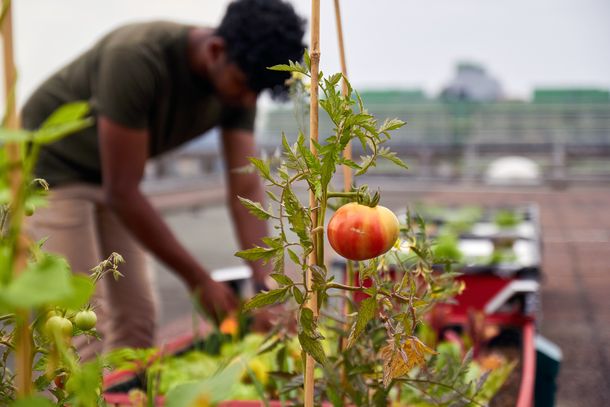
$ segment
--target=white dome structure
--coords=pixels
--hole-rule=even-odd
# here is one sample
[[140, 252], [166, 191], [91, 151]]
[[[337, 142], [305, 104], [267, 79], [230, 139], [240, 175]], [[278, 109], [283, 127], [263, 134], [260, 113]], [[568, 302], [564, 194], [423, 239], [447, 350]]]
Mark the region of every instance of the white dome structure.
[[538, 164], [529, 158], [518, 156], [507, 156], [495, 160], [489, 165], [485, 174], [485, 183], [493, 185], [524, 184], [534, 185], [540, 184], [542, 179], [540, 169]]

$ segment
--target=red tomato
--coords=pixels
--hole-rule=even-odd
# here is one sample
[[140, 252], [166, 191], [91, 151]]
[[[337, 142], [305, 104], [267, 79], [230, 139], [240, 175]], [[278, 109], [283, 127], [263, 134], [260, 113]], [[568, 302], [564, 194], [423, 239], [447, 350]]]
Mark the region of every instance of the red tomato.
[[339, 208], [330, 220], [327, 229], [329, 242], [336, 252], [347, 259], [359, 261], [374, 258], [388, 251], [397, 240], [399, 232], [399, 222], [394, 213], [385, 207], [379, 205], [371, 207], [355, 203], [349, 203]]

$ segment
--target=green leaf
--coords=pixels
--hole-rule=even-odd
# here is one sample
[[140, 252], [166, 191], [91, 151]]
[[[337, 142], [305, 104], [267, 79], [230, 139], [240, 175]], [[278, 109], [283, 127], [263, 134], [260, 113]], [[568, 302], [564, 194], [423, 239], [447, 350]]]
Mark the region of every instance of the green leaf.
[[280, 64], [269, 67], [267, 69], [275, 71], [298, 72], [305, 74], [308, 74], [308, 69], [302, 65], [297, 62], [289, 61], [289, 64]]
[[88, 277], [84, 275], [74, 274], [71, 278], [70, 283], [72, 290], [71, 294], [57, 301], [56, 305], [62, 308], [73, 310], [79, 310], [88, 303], [95, 290], [95, 286], [92, 280]]
[[244, 304], [244, 311], [246, 311], [262, 307], [268, 305], [280, 303], [285, 301], [288, 291], [289, 287], [284, 287], [282, 288], [268, 291], [264, 291], [256, 295]]
[[262, 247], [257, 246], [252, 248], [235, 253], [236, 256], [248, 261], [255, 261], [260, 260], [269, 261], [276, 253], [278, 249], [274, 248]]
[[167, 407], [189, 407], [197, 405], [198, 400], [203, 406], [207, 402], [211, 406], [230, 398], [232, 389], [239, 380], [246, 362], [241, 359], [232, 363], [220, 372], [210, 378], [200, 381], [183, 383], [172, 388], [168, 393], [164, 405]]
[[292, 250], [288, 248], [287, 251], [291, 260], [292, 260], [294, 264], [301, 265], [301, 260], [296, 253]]
[[398, 119], [386, 119], [386, 120], [383, 124], [379, 129], [378, 131], [379, 133], [383, 133], [401, 128], [402, 127], [407, 123], [403, 121]]
[[278, 273], [274, 273], [270, 275], [278, 284], [285, 286], [292, 286], [294, 283], [287, 275]]
[[360, 303], [360, 307], [358, 313], [357, 318], [353, 325], [349, 335], [347, 347], [350, 348], [356, 341], [365, 329], [369, 321], [371, 321], [375, 317], [376, 313], [377, 305], [375, 297], [369, 297], [364, 300]]
[[299, 333], [298, 338], [302, 348], [306, 353], [310, 355], [318, 362], [323, 365], [327, 365], [327, 359], [322, 346], [319, 339], [314, 339], [303, 333]]
[[316, 290], [320, 289], [325, 286], [327, 273], [325, 266], [311, 265], [310, 268], [312, 272], [313, 289]]
[[294, 297], [296, 302], [300, 305], [302, 305], [304, 301], [304, 296], [302, 292], [295, 286], [293, 286], [292, 291], [292, 293]]
[[378, 155], [386, 159], [403, 168], [408, 169], [408, 166], [397, 156], [396, 152], [392, 152], [388, 147], [384, 147], [380, 149], [379, 148]]
[[14, 401], [9, 407], [53, 407], [56, 405], [48, 399], [44, 397], [40, 396], [32, 396], [27, 398]]
[[87, 118], [85, 119], [81, 119], [70, 122], [62, 123], [51, 126], [41, 128], [33, 133], [33, 142], [40, 144], [47, 144], [55, 142], [71, 134], [92, 126], [95, 121], [91, 118]]
[[270, 173], [270, 167], [268, 163], [258, 158], [254, 157], [250, 157], [249, 160], [258, 170], [261, 176], [270, 181], [272, 181], [273, 180]]
[[40, 127], [42, 129], [47, 129], [52, 127], [81, 119], [87, 115], [90, 111], [89, 104], [84, 101], [75, 101], [77, 102], [66, 103], [58, 108], [44, 121]]
[[244, 206], [248, 209], [251, 214], [262, 220], [267, 220], [274, 215], [269, 211], [265, 210], [259, 202], [255, 202], [249, 199], [238, 196], [238, 198]]
[[38, 262], [29, 264], [25, 271], [14, 279], [0, 294], [0, 302], [16, 308], [31, 308], [60, 301], [74, 294], [74, 289], [71, 283], [71, 273], [68, 263], [62, 258], [48, 254]]
[[303, 57], [303, 60], [306, 66], [309, 71], [311, 70], [311, 62], [309, 53], [307, 49], [305, 49]]
[[298, 338], [302, 348], [305, 352], [309, 354], [317, 361], [323, 365], [327, 364], [327, 359], [320, 341], [325, 338], [317, 331], [317, 327], [312, 310], [308, 308], [303, 308], [301, 311], [299, 321], [300, 319]]
[[102, 363], [98, 360], [94, 360], [94, 361], [86, 363], [81, 366], [76, 370], [72, 372], [66, 386], [69, 392], [72, 393], [71, 401], [70, 405], [85, 406], [96, 406], [99, 399], [99, 391], [101, 390], [102, 380]]

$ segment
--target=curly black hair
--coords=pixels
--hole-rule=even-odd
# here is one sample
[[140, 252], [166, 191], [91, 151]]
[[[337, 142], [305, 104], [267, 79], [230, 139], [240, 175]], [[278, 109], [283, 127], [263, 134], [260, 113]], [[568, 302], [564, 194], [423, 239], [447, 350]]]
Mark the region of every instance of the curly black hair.
[[225, 15], [215, 33], [226, 41], [228, 56], [246, 75], [250, 88], [258, 93], [266, 89], [270, 89], [274, 98], [280, 98], [286, 95], [285, 80], [290, 76], [286, 72], [270, 71], [267, 67], [278, 64], [288, 63], [288, 60], [301, 61], [305, 47], [302, 40], [305, 30], [305, 21], [298, 16], [291, 5], [281, 0], [235, 0], [228, 7]]

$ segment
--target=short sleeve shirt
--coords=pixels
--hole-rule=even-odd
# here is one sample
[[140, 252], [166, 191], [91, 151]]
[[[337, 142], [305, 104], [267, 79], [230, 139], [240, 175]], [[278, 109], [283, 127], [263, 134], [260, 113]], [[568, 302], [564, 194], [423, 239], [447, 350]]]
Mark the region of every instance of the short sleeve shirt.
[[[89, 100], [94, 117], [102, 115], [129, 128], [148, 129], [150, 136], [150, 156], [155, 157], [199, 136], [214, 127], [253, 130], [256, 110], [223, 105], [209, 82], [190, 70], [187, 57], [187, 43], [189, 26], [167, 22], [154, 22], [127, 25], [112, 31], [90, 49], [56, 73], [37, 89], [24, 106], [22, 113], [25, 128], [35, 129], [58, 107], [65, 103], [80, 100]], [[101, 184], [101, 164], [97, 129], [93, 127], [65, 138], [42, 149], [36, 170], [37, 176], [44, 178], [52, 185], [80, 182]]]

